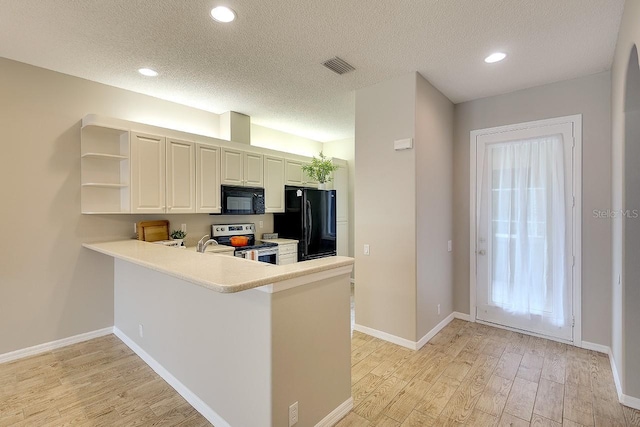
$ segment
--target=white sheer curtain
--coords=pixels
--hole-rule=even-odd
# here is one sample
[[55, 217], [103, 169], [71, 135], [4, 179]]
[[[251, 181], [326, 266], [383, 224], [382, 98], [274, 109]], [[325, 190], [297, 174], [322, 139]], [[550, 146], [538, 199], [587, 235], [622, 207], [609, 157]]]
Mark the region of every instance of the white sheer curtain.
[[490, 222], [491, 267], [489, 295], [490, 304], [500, 307], [508, 312], [522, 316], [543, 315], [560, 327], [565, 323], [564, 308], [567, 276], [566, 243], [566, 215], [564, 155], [562, 135], [487, 145], [483, 166], [488, 169], [483, 175], [489, 182], [486, 204], [490, 208], [484, 210]]

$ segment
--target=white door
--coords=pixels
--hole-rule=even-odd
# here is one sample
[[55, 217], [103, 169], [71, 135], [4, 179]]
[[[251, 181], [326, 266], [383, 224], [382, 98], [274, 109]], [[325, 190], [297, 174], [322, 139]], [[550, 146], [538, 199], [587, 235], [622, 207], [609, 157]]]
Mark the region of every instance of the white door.
[[195, 145], [193, 142], [183, 141], [167, 138], [166, 143], [166, 185], [167, 213], [196, 213], [195, 194]]
[[558, 119], [524, 125], [520, 128], [478, 131], [472, 132], [472, 142], [475, 146], [475, 190], [476, 212], [475, 216], [476, 318], [483, 321], [570, 341], [574, 339], [573, 326], [575, 214], [574, 199], [576, 186], [574, 172], [575, 121]]

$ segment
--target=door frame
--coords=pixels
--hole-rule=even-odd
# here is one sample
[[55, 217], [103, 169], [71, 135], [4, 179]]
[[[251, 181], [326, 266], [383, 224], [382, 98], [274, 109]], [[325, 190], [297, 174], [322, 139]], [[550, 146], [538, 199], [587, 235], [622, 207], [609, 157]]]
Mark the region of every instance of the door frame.
[[[477, 210], [476, 190], [477, 140], [478, 136], [542, 127], [561, 124], [571, 123], [573, 127], [573, 154], [572, 158], [573, 170], [573, 195], [574, 199], [573, 220], [573, 236], [572, 249], [574, 258], [572, 267], [573, 277], [572, 290], [573, 304], [573, 339], [571, 343], [576, 346], [582, 347], [582, 306], [581, 302], [582, 290], [581, 274], [582, 270], [582, 120], [582, 114], [573, 115], [476, 130], [470, 131], [470, 229], [469, 252], [470, 268], [469, 272], [470, 286], [470, 320], [473, 322], [486, 323], [476, 318], [476, 280], [477, 270], [476, 255], [477, 233], [476, 226], [477, 220], [476, 216]], [[544, 338], [565, 342], [565, 340], [544, 336]], [[542, 336], [526, 331], [528, 335]], [[513, 328], [503, 327], [507, 329], [517, 330]]]

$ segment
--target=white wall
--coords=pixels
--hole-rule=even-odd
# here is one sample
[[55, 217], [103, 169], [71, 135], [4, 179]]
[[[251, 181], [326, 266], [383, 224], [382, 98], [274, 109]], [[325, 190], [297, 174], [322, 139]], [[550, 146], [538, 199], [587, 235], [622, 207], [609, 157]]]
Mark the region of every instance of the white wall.
[[610, 209], [611, 164], [610, 107], [610, 73], [604, 73], [523, 90], [503, 95], [458, 104], [455, 109], [454, 150], [454, 306], [456, 311], [469, 313], [469, 208], [470, 130], [479, 129], [576, 114], [583, 114], [583, 151], [582, 168], [583, 172], [582, 263], [582, 340], [608, 346], [611, 341], [611, 294], [609, 285], [611, 274], [611, 221], [594, 216], [593, 210], [603, 210]]
[[[619, 373], [623, 393], [640, 400], [640, 329], [638, 325], [637, 315], [640, 304], [640, 287], [637, 268], [639, 256], [637, 250], [633, 253], [625, 253], [633, 248], [624, 240], [632, 237], [625, 232], [625, 226], [637, 227], [636, 219], [625, 220], [619, 215], [613, 222], [612, 251], [613, 255], [609, 289], [612, 289], [612, 349], [615, 362]], [[627, 73], [633, 47], [640, 45], [640, 1], [626, 1], [623, 13], [611, 72], [612, 142], [613, 171], [612, 184], [612, 210], [640, 209], [640, 206], [630, 206], [625, 199], [625, 192], [631, 189], [637, 193], [638, 187], [630, 187], [630, 173], [625, 171], [625, 156], [631, 154], [628, 144], [638, 144], [637, 134], [632, 133], [632, 125], [638, 126], [632, 114], [625, 119], [625, 108], [627, 93], [636, 92], [630, 96], [639, 97], [637, 85], [631, 92], [627, 87]], [[636, 57], [633, 67], [639, 67]], [[630, 165], [637, 170], [638, 163]], [[629, 126], [625, 126], [625, 121], [629, 119]], [[628, 108], [632, 112], [635, 108]]]
[[268, 128], [263, 127], [255, 124], [251, 124], [251, 145], [271, 149], [310, 157], [314, 156], [318, 156], [319, 152], [323, 149], [323, 144], [320, 142]]

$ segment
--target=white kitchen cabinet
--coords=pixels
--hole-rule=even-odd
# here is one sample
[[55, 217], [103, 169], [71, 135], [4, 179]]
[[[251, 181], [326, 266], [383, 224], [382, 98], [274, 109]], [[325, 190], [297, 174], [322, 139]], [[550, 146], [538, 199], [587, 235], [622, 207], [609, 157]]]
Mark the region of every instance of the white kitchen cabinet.
[[88, 115], [82, 120], [81, 141], [81, 213], [88, 214], [129, 213], [130, 209], [130, 166], [129, 131], [123, 128], [114, 127], [110, 124], [100, 122], [100, 118], [95, 115]]
[[165, 213], [166, 209], [165, 172], [166, 141], [164, 137], [132, 132], [131, 137], [131, 213]]
[[221, 148], [221, 183], [225, 185], [245, 186], [254, 187], [263, 187], [263, 158], [262, 154], [249, 152], [228, 148]]
[[180, 213], [196, 213], [196, 192], [195, 177], [196, 173], [195, 154], [195, 143], [168, 138], [166, 140], [166, 193], [167, 207], [166, 212], [175, 214]]
[[284, 265], [296, 263], [298, 262], [298, 243], [293, 243], [291, 244], [278, 244], [278, 254], [277, 265]]
[[318, 182], [310, 178], [302, 169], [303, 165], [308, 164], [299, 160], [286, 159], [285, 164], [285, 173], [286, 185], [306, 187], [311, 187], [318, 188]]
[[245, 152], [243, 162], [244, 185], [250, 187], [263, 187], [264, 183], [263, 174], [264, 169], [263, 162], [263, 155], [249, 152]]
[[280, 213], [285, 211], [285, 197], [284, 193], [285, 179], [285, 163], [283, 158], [266, 155], [264, 158], [264, 178], [265, 200], [265, 213]]
[[221, 150], [219, 147], [201, 144], [196, 144], [196, 212], [201, 213], [221, 213], [220, 174], [220, 154]]

